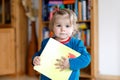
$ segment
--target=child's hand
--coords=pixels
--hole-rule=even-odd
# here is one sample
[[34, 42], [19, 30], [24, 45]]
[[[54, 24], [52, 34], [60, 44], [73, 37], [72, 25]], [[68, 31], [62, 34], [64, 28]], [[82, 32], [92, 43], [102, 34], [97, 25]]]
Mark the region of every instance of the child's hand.
[[34, 66], [39, 65], [40, 65], [40, 60], [39, 56], [36, 56], [33, 60], [33, 62]]
[[56, 59], [57, 63], [55, 64], [57, 69], [60, 69], [62, 72], [64, 69], [68, 69], [69, 67], [69, 59], [64, 57], [61, 57], [61, 59]]

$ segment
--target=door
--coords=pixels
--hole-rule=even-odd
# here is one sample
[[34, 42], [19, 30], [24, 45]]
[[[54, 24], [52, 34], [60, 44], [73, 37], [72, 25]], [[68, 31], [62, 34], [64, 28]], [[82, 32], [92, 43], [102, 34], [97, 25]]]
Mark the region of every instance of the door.
[[11, 74], [15, 73], [15, 62], [16, 64], [15, 57], [15, 32], [14, 28], [1, 28], [0, 31], [0, 75]]

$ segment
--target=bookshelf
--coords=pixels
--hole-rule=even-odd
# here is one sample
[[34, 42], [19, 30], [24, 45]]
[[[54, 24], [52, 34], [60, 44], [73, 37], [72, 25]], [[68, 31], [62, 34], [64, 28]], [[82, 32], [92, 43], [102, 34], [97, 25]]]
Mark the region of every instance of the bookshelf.
[[11, 7], [10, 8], [11, 4], [10, 6], [10, 0], [1, 0], [0, 3], [0, 23], [3, 24], [10, 24], [11, 22], [11, 15], [10, 17], [11, 13], [10, 11], [12, 10], [10, 9]]
[[[79, 7], [83, 7], [82, 6], [84, 3], [85, 5], [84, 7], [88, 9], [85, 11], [83, 11], [87, 13], [84, 15], [88, 15], [83, 18], [83, 16], [80, 18], [81, 15], [80, 15], [83, 9], [78, 9], [79, 11], [78, 10], [76, 14], [78, 14], [78, 19], [77, 24], [80, 24], [81, 26], [82, 23], [87, 24], [87, 28], [84, 29], [87, 30], [89, 29], [90, 33], [89, 34], [89, 45], [86, 45], [87, 50], [88, 50], [91, 55], [92, 58], [91, 61], [90, 65], [86, 68], [81, 70], [80, 73], [81, 73], [80, 76], [80, 80], [95, 80], [97, 72], [96, 69], [97, 67], [96, 62], [97, 46], [97, 40], [98, 42], [97, 34], [98, 30], [97, 32], [97, 5], [98, 7], [97, 2], [97, 0], [81, 0], [81, 3], [79, 2], [80, 0], [76, 0], [74, 1], [78, 1], [73, 4], [72, 5], [74, 8], [71, 8], [73, 11], [75, 7], [76, 7], [76, 3], [78, 8], [78, 5]], [[39, 31], [38, 44], [40, 50], [41, 41], [43, 40], [44, 37], [43, 34], [43, 29], [49, 25], [49, 19], [43, 19], [43, 10], [42, 10], [44, 6], [43, 7], [43, 0], [39, 0], [40, 5], [39, 6], [39, 19], [38, 17], [39, 23], [39, 29], [38, 33]], [[80, 30], [84, 31], [85, 30], [81, 28]], [[66, 4], [65, 7], [66, 9], [66, 6], [69, 4]], [[44, 1], [48, 1], [49, 0], [44, 0]], [[78, 4], [82, 4], [80, 5]]]
[[22, 0], [0, 0], [0, 45], [1, 43], [0, 48], [0, 64], [3, 66], [0, 66], [1, 70], [0, 68], [0, 76], [3, 75], [11, 75], [16, 74], [14, 75], [20, 74], [24, 74], [25, 72], [25, 59], [26, 61], [25, 57], [27, 52], [27, 17], [25, 16], [25, 12], [22, 6], [21, 1]]

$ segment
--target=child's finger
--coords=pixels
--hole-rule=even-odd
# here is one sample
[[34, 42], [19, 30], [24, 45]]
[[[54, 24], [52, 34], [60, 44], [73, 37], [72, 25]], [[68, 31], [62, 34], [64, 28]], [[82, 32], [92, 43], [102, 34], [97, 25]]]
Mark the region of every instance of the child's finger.
[[38, 58], [35, 60], [38, 62], [40, 62], [40, 59]]
[[56, 69], [60, 69], [60, 71], [63, 71], [64, 70], [64, 66], [57, 66]]
[[33, 64], [36, 65], [40, 65], [40, 58], [39, 57], [35, 57], [34, 61], [33, 59]]
[[59, 59], [56, 59], [58, 65], [63, 65], [63, 61]]
[[64, 62], [66, 59], [66, 58], [62, 56], [61, 58]]

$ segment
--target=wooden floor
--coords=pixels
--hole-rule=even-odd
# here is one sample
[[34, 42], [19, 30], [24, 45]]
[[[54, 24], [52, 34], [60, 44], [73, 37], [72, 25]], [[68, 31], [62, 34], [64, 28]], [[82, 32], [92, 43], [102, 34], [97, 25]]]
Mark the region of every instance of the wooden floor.
[[34, 77], [24, 76], [14, 77], [12, 77], [8, 76], [10, 77], [6, 76], [0, 76], [0, 80], [39, 80], [39, 78], [38, 77]]

